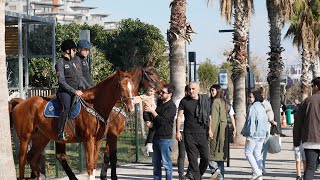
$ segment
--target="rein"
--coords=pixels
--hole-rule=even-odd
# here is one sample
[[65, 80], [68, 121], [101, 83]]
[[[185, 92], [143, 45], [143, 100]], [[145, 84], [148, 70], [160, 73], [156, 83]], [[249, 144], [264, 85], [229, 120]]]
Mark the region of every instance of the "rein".
[[99, 120], [103, 122], [105, 124], [107, 123], [101, 115], [93, 108], [89, 106], [87, 102], [84, 101], [86, 100], [83, 100], [80, 96], [76, 96], [78, 97], [81, 104], [85, 109], [88, 113], [94, 116]]

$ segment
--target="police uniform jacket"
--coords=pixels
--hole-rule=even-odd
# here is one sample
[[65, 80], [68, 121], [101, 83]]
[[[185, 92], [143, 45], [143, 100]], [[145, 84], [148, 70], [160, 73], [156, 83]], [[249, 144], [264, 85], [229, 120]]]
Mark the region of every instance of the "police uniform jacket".
[[75, 58], [75, 60], [79, 62], [80, 63], [82, 67], [81, 66], [82, 70], [82, 74], [87, 82], [90, 86], [91, 87], [95, 85], [93, 81], [92, 80], [90, 71], [89, 66], [87, 59], [85, 59], [82, 55], [78, 54], [77, 55]]
[[81, 90], [86, 88], [85, 81], [81, 71], [81, 66], [78, 62], [73, 59], [69, 60], [68, 58], [60, 58], [57, 63], [55, 67], [58, 75], [58, 81], [59, 87], [58, 92], [66, 92], [74, 94], [77, 90]]

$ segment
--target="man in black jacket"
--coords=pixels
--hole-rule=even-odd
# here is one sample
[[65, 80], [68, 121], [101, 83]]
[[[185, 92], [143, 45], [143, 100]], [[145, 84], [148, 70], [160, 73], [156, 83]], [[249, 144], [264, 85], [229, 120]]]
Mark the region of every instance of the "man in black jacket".
[[174, 86], [170, 84], [166, 84], [162, 89], [159, 94], [159, 99], [156, 110], [152, 105], [146, 103], [144, 110], [146, 112], [150, 112], [154, 118], [153, 124], [152, 125], [155, 130], [155, 134], [153, 140], [153, 151], [152, 160], [154, 168], [153, 172], [154, 180], [162, 180], [161, 169], [162, 165], [165, 169], [166, 175], [166, 180], [172, 180], [172, 169], [171, 152], [173, 128], [174, 119], [176, 114], [176, 107], [174, 103], [171, 98], [175, 90]]
[[[202, 176], [205, 172], [209, 163], [208, 150], [208, 136], [210, 108], [211, 108], [209, 99], [208, 95], [203, 95], [199, 94], [200, 87], [198, 82], [191, 82], [189, 86], [189, 96], [183, 98], [179, 105], [176, 125], [176, 138], [179, 142], [183, 140], [179, 130], [183, 115], [185, 119], [184, 124], [184, 140], [187, 154], [189, 162], [189, 174], [186, 175], [187, 178], [194, 180], [200, 180]], [[199, 166], [197, 160], [200, 155], [200, 162]]]

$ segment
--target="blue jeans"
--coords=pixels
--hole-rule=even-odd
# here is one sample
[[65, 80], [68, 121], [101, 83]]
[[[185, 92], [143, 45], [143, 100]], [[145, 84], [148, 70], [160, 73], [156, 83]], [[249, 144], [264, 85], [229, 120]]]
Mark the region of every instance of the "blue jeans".
[[268, 146], [267, 139], [266, 139], [263, 144], [262, 149], [262, 153], [261, 151], [263, 158], [263, 162], [262, 160], [263, 166], [262, 168], [264, 171], [265, 167], [265, 163], [268, 151]]
[[162, 165], [165, 169], [166, 175], [166, 180], [172, 180], [172, 163], [171, 159], [172, 145], [172, 140], [170, 139], [154, 139], [153, 142], [153, 151], [152, 160], [154, 168], [153, 172], [154, 180], [161, 180], [162, 178], [162, 173], [161, 169]]
[[222, 177], [224, 177], [224, 162], [222, 161], [216, 161], [210, 160], [209, 163], [209, 167], [211, 171], [211, 173], [214, 173], [217, 169], [221, 169], [220, 170]]
[[262, 152], [262, 148], [265, 138], [253, 138], [247, 137], [246, 143], [245, 146], [245, 154], [252, 168], [254, 174], [256, 175], [260, 175], [262, 174], [263, 162], [262, 162], [263, 160], [261, 150]]

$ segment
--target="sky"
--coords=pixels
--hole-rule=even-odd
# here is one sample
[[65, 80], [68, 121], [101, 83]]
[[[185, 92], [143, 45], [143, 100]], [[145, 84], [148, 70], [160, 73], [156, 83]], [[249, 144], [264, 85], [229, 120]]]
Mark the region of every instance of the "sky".
[[[207, 7], [207, 0], [187, 0], [187, 22], [190, 22], [193, 29], [197, 34], [193, 35], [191, 44], [187, 46], [187, 52], [192, 51], [196, 52], [196, 60], [200, 63], [209, 58], [216, 66], [227, 60], [223, 55], [224, 50], [229, 50], [233, 47], [232, 40], [232, 33], [219, 33], [219, 29], [232, 29], [232, 25], [227, 24], [224, 19], [220, 16], [219, 5], [219, 1], [216, 0]], [[169, 5], [172, 0], [91, 0], [87, 0], [82, 4], [85, 5], [99, 7], [92, 12], [106, 13], [111, 15], [105, 20], [110, 21], [119, 21], [126, 18], [138, 18], [143, 22], [154, 25], [160, 29], [164, 37], [166, 37], [166, 32], [169, 27], [170, 13]], [[252, 16], [250, 24], [250, 51], [253, 56], [257, 56], [267, 64], [267, 59], [268, 57], [266, 53], [270, 51], [269, 46], [269, 39], [268, 35], [269, 27], [266, 6], [266, 1], [260, 0], [256, 0], [254, 5], [255, 9], [255, 14]], [[292, 45], [292, 39], [283, 39], [282, 46], [285, 50], [282, 55], [285, 65], [293, 65], [299, 63], [299, 53], [296, 47]], [[286, 25], [282, 31], [282, 34], [285, 34], [288, 25]]]

